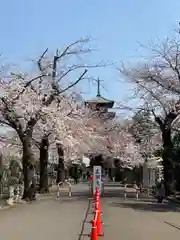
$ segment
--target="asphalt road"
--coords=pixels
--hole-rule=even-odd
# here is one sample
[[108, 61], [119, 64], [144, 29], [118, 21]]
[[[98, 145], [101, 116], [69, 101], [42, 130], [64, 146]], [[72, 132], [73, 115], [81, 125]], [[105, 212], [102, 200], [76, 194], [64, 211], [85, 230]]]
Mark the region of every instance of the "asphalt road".
[[[41, 197], [41, 200], [30, 204], [26, 204], [15, 207], [11, 209], [1, 210], [0, 215], [0, 229], [1, 239], [6, 240], [15, 240], [13, 239], [24, 240], [36, 239], [41, 240], [57, 239], [68, 240], [83, 240], [90, 239], [88, 235], [91, 229], [91, 225], [89, 222], [92, 218], [92, 207], [89, 190], [87, 184], [81, 184], [73, 186], [73, 190], [72, 199], [68, 199], [66, 190], [62, 191], [61, 197], [58, 201], [53, 194], [48, 197]], [[153, 240], [165, 240], [170, 238], [175, 239], [179, 239], [180, 235], [180, 210], [179, 206], [166, 202], [161, 205], [156, 203], [156, 199], [141, 196], [140, 200], [135, 200], [134, 195], [130, 195], [127, 200], [123, 200], [123, 188], [116, 186], [105, 186], [104, 196], [102, 198], [102, 210], [103, 212], [102, 219], [104, 223], [103, 228], [105, 236], [101, 239], [107, 240], [111, 239], [116, 240]]]

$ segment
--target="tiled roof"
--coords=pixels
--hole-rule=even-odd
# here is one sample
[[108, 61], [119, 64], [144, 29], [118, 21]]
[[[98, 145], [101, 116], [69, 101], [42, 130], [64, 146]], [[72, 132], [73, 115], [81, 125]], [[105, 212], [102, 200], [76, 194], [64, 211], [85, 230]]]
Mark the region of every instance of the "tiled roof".
[[90, 103], [91, 102], [94, 103], [92, 102], [97, 103], [112, 103], [115, 101], [109, 100], [108, 100], [100, 96], [98, 96], [93, 99], [85, 101]]

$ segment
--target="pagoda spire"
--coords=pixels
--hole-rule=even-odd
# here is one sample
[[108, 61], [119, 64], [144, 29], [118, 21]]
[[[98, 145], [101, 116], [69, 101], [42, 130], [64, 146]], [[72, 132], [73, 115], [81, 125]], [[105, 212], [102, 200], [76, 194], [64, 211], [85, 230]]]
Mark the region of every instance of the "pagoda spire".
[[98, 77], [97, 84], [97, 97], [100, 97], [101, 96], [100, 91], [100, 79]]

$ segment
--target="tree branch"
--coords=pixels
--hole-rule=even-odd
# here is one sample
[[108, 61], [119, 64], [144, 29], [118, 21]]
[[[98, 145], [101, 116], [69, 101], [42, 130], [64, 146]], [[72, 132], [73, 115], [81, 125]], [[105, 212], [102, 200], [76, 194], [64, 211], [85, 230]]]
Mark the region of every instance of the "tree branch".
[[155, 117], [155, 121], [157, 122], [161, 129], [162, 131], [164, 126], [164, 125], [161, 119], [159, 118], [161, 117]]
[[36, 77], [35, 77], [30, 80], [24, 85], [22, 90], [18, 93], [16, 97], [13, 98], [13, 101], [15, 101], [19, 99], [20, 95], [22, 95], [28, 86], [29, 86], [35, 81], [42, 78], [43, 77], [48, 76], [46, 75], [40, 75]]
[[38, 64], [38, 65], [40, 72], [43, 72], [43, 69], [42, 64], [41, 64], [43, 59], [48, 51], [48, 47], [42, 54], [37, 62]]
[[58, 93], [61, 94], [66, 91], [73, 87], [74, 86], [82, 80], [84, 76], [88, 71], [86, 68], [84, 71], [77, 80], [65, 88]]
[[27, 136], [32, 135], [33, 129], [37, 122], [40, 118], [40, 111], [38, 111], [33, 118], [32, 116], [28, 122], [27, 121], [25, 132], [24, 130], [24, 135], [29, 135]]

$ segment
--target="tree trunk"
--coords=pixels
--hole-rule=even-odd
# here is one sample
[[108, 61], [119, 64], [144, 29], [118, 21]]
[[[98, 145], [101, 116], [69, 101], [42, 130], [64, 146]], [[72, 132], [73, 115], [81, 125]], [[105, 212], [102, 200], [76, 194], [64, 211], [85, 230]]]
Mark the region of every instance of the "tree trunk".
[[35, 163], [33, 155], [32, 147], [31, 138], [27, 137], [25, 138], [24, 138], [22, 143], [23, 145], [23, 154], [22, 163], [23, 167], [24, 183], [24, 193], [22, 199], [27, 199], [29, 197], [29, 193], [30, 183], [32, 179], [31, 180], [30, 171], [30, 166], [31, 168], [34, 164]]
[[57, 144], [57, 150], [59, 158], [58, 157], [58, 161], [57, 176], [56, 183], [59, 183], [64, 181], [65, 174], [64, 159], [64, 155], [63, 146], [61, 144]]
[[40, 148], [40, 189], [40, 193], [47, 193], [49, 192], [48, 179], [48, 152], [49, 144], [49, 140], [47, 135], [44, 135], [41, 141]]
[[163, 145], [163, 152], [162, 156], [163, 160], [164, 181], [166, 193], [166, 195], [169, 195], [170, 191], [170, 188], [169, 188], [171, 180], [172, 180], [172, 154], [173, 146], [171, 138], [171, 133], [170, 129], [165, 129], [162, 131]]
[[159, 125], [161, 130], [163, 143], [163, 152], [162, 156], [163, 160], [164, 181], [166, 196], [169, 195], [170, 191], [169, 185], [170, 187], [170, 182], [172, 179], [172, 155], [173, 145], [171, 137], [171, 126], [172, 122], [176, 119], [177, 115], [177, 113], [173, 112], [169, 112], [171, 113], [167, 114], [163, 122], [159, 117], [154, 118]]

